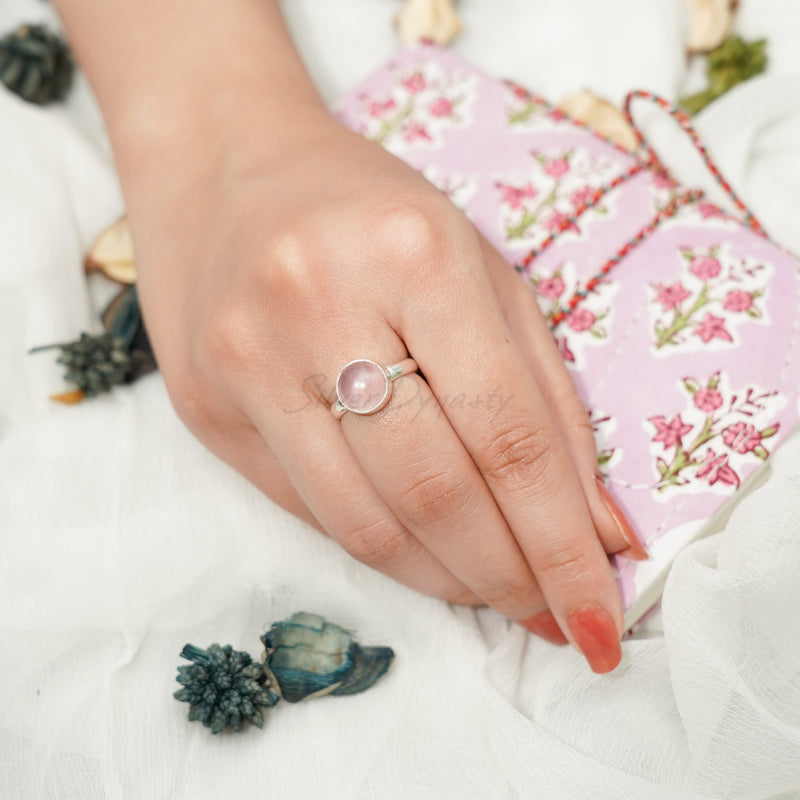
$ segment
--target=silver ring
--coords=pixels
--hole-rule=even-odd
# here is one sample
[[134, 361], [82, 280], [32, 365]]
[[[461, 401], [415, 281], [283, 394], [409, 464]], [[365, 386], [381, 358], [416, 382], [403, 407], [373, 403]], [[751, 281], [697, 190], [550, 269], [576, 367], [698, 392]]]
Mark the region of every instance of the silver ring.
[[393, 381], [402, 376], [416, 372], [418, 368], [416, 362], [410, 357], [390, 366], [384, 367], [369, 359], [357, 359], [350, 362], [341, 369], [336, 380], [336, 400], [330, 408], [335, 418], [340, 419], [348, 411], [361, 415], [373, 414], [385, 407], [391, 398]]

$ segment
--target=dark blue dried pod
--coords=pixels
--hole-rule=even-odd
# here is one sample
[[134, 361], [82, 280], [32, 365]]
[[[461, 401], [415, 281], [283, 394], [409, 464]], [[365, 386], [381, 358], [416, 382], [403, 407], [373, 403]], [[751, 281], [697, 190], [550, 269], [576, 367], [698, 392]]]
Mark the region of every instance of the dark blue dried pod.
[[180, 655], [192, 664], [178, 667], [177, 681], [184, 687], [173, 693], [176, 699], [190, 704], [189, 720], [201, 722], [215, 734], [229, 728], [240, 732], [246, 721], [260, 728], [263, 724], [262, 709], [274, 706], [280, 700], [272, 682], [261, 664], [252, 662], [250, 655], [245, 652], [235, 650], [229, 645], [222, 647], [213, 643], [206, 650], [187, 643]]
[[64, 98], [71, 86], [74, 70], [74, 63], [67, 46], [57, 35], [41, 25], [25, 25], [0, 39], [0, 81], [9, 89], [25, 100], [41, 105]]
[[367, 689], [387, 671], [395, 654], [390, 647], [363, 647], [354, 640], [349, 632], [318, 615], [300, 611], [287, 620], [276, 623], [261, 638], [266, 650], [265, 666], [279, 686], [283, 699], [292, 703], [314, 695], [346, 695], [358, 693]]

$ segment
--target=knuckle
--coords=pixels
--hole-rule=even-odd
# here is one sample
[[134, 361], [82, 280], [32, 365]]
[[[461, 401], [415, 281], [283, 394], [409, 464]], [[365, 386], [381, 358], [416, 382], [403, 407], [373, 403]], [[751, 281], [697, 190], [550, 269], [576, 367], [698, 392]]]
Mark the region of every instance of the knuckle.
[[347, 552], [359, 561], [371, 567], [379, 568], [395, 560], [398, 556], [407, 534], [401, 527], [385, 520], [375, 520], [363, 524], [351, 529], [342, 536], [337, 537], [340, 544]]
[[489, 479], [515, 490], [538, 488], [540, 492], [547, 493], [553, 484], [553, 464], [556, 445], [552, 434], [544, 428], [539, 428], [517, 425], [501, 430], [488, 445], [484, 458], [483, 472]]
[[513, 612], [520, 608], [527, 609], [535, 607], [541, 603], [541, 595], [534, 581], [532, 577], [526, 581], [508, 581], [490, 586], [481, 591], [481, 597], [486, 603], [502, 612]]
[[219, 303], [210, 318], [205, 337], [198, 339], [198, 346], [202, 351], [195, 354], [196, 361], [201, 364], [205, 361], [217, 369], [227, 370], [232, 367], [248, 363], [258, 349], [253, 335], [253, 327], [249, 312], [249, 304], [229, 303]]
[[373, 230], [378, 246], [390, 257], [425, 265], [443, 256], [453, 244], [459, 224], [456, 214], [446, 201], [433, 193], [429, 196], [405, 201], [377, 210]]
[[556, 406], [560, 412], [564, 427], [571, 433], [580, 437], [589, 437], [594, 438], [594, 429], [592, 425], [588, 414], [582, 402], [575, 396], [571, 394], [565, 397], [560, 397], [556, 398]]
[[400, 511], [419, 525], [429, 526], [460, 515], [469, 505], [471, 494], [464, 480], [453, 476], [450, 471], [436, 471], [417, 477], [399, 494], [398, 501]]
[[195, 433], [209, 429], [213, 424], [213, 416], [207, 394], [199, 381], [187, 375], [169, 382], [167, 387], [171, 402], [178, 416], [190, 431]]
[[536, 565], [536, 572], [542, 581], [573, 584], [581, 583], [591, 572], [591, 559], [585, 548], [576, 543], [571, 545], [565, 545], [552, 549], [538, 559]]

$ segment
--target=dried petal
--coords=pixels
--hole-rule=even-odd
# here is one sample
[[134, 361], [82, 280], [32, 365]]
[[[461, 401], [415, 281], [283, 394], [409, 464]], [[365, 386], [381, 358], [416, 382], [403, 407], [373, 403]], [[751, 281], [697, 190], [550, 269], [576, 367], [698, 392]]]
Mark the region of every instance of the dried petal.
[[727, 37], [731, 30], [735, 14], [738, 4], [737, 0], [686, 0], [690, 12], [689, 30], [687, 46], [690, 53], [703, 53], [715, 48]]
[[621, 111], [609, 102], [585, 90], [565, 98], [559, 106], [561, 110], [573, 118], [587, 125], [601, 135], [606, 137], [623, 148], [632, 152], [636, 150], [638, 145], [636, 136], [632, 128]]
[[405, 43], [412, 43], [422, 39], [431, 40], [436, 43], [442, 45], [448, 44], [463, 30], [463, 26], [453, 6], [453, 0], [406, 0], [404, 8], [398, 14], [395, 21], [401, 40]]
[[79, 389], [65, 392], [51, 395], [49, 400], [66, 404], [75, 404], [85, 399], [86, 395], [84, 391]]
[[123, 217], [104, 231], [93, 244], [85, 261], [85, 272], [100, 271], [109, 278], [122, 284], [133, 284], [136, 280], [136, 270], [132, 239], [127, 217]]

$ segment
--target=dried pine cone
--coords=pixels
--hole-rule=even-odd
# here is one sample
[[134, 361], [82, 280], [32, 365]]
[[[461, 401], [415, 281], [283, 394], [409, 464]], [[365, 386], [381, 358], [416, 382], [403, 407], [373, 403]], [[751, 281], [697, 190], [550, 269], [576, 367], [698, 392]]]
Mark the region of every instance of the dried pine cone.
[[181, 652], [181, 657], [193, 662], [190, 666], [179, 666], [177, 681], [185, 687], [173, 693], [176, 699], [190, 704], [189, 721], [199, 720], [215, 734], [229, 727], [239, 733], [245, 720], [261, 728], [263, 724], [262, 707], [267, 708], [274, 706], [281, 698], [273, 689], [273, 684], [260, 663], [253, 663], [249, 654], [235, 650], [229, 645], [222, 647], [213, 643], [206, 651], [188, 643]]
[[94, 335], [82, 333], [78, 341], [35, 348], [29, 352], [37, 352], [58, 347], [63, 352], [56, 362], [68, 366], [64, 378], [90, 397], [109, 391], [113, 386], [125, 383], [133, 367], [133, 361], [122, 339], [113, 336], [109, 333]]
[[41, 105], [64, 98], [70, 87], [74, 71], [74, 63], [67, 46], [57, 35], [40, 25], [26, 25], [0, 39], [0, 80], [12, 91], [27, 101]]

